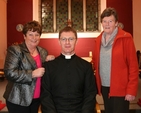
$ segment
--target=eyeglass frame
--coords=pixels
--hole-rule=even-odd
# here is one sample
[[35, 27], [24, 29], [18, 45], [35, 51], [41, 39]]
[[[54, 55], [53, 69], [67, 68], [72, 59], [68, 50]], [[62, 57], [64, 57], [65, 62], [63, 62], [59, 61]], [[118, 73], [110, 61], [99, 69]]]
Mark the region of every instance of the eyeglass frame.
[[67, 38], [63, 37], [65, 38], [60, 38], [60, 41], [65, 42], [69, 41], [67, 42], [73, 42], [76, 38], [71, 37]]

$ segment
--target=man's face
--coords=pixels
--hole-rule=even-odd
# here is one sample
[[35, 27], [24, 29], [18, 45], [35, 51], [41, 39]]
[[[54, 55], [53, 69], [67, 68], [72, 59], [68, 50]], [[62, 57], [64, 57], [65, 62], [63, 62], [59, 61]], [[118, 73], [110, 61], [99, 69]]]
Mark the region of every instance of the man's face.
[[62, 52], [63, 54], [68, 55], [72, 55], [74, 53], [75, 47], [77, 40], [74, 33], [70, 31], [71, 32], [63, 32], [61, 33], [59, 41], [61, 46]]

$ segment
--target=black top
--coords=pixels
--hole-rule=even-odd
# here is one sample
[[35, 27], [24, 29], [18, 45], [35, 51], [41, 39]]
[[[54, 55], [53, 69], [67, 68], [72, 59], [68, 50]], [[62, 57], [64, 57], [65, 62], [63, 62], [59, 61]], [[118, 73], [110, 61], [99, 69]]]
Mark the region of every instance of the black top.
[[60, 56], [55, 59], [56, 60], [50, 61], [45, 63], [45, 73], [42, 79], [42, 88], [41, 99], [42, 109], [42, 113], [71, 113], [93, 113], [96, 101], [96, 93], [97, 93], [94, 75], [93, 72], [92, 65], [88, 62], [75, 55], [72, 56], [71, 59], [65, 59], [65, 56], [61, 55]]

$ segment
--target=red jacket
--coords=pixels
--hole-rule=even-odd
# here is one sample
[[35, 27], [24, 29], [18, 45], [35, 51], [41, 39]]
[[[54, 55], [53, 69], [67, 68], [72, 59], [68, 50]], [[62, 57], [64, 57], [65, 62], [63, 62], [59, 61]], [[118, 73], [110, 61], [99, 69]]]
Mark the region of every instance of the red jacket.
[[[119, 28], [113, 44], [111, 58], [112, 58], [111, 63], [111, 72], [110, 89], [109, 96], [124, 96], [127, 94], [134, 95], [134, 97], [137, 93], [138, 85], [138, 77], [139, 71], [138, 67], [137, 60], [136, 52], [132, 36], [127, 32], [126, 32]], [[98, 93], [101, 94], [101, 81], [99, 73], [99, 66], [100, 54], [100, 50], [102, 34], [103, 32], [96, 38], [94, 46], [94, 52], [93, 59], [94, 67], [96, 70], [96, 75], [95, 73], [98, 90]]]

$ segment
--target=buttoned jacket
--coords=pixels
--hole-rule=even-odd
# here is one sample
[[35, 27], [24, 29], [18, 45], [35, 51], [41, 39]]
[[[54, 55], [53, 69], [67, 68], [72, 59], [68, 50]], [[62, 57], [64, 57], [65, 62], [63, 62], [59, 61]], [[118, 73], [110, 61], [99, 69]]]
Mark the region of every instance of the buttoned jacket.
[[[24, 43], [17, 45], [13, 45], [9, 47], [7, 51], [7, 55], [5, 60], [4, 71], [5, 77], [7, 78], [8, 82], [5, 92], [3, 96], [6, 100], [12, 103], [17, 104], [23, 106], [28, 106], [31, 104], [33, 97], [36, 80], [36, 78], [32, 78], [32, 71], [36, 69], [36, 63], [30, 54], [28, 49], [27, 48], [25, 43]], [[41, 63], [44, 63], [47, 55], [47, 51], [44, 49], [38, 46], [37, 45], [37, 49], [40, 55], [41, 61]]]
[[[137, 94], [138, 84], [138, 72], [139, 74], [137, 60], [136, 51], [133, 40], [132, 35], [119, 28], [118, 31], [118, 32], [114, 40], [112, 48], [111, 61], [111, 70], [110, 75], [111, 73], [110, 80], [110, 89], [109, 96], [124, 96], [128, 94], [136, 96], [135, 95]], [[98, 89], [98, 93], [101, 94], [101, 82], [99, 70], [100, 58], [100, 51], [102, 34], [103, 32], [96, 38], [94, 45], [94, 53], [93, 58], [94, 66], [96, 70], [96, 80]]]

